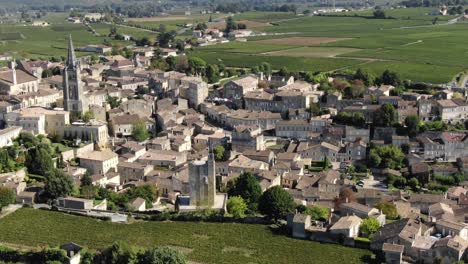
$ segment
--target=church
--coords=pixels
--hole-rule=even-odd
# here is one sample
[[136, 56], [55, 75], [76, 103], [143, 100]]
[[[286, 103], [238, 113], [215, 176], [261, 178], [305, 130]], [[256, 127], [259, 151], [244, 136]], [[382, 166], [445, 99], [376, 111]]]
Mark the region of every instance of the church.
[[73, 44], [71, 34], [69, 38], [68, 50], [68, 54], [66, 64], [62, 74], [63, 78], [64, 104], [64, 110], [74, 113], [83, 113], [87, 111], [88, 107], [85, 100], [83, 88], [83, 84], [81, 78], [81, 72], [80, 61], [76, 57]]

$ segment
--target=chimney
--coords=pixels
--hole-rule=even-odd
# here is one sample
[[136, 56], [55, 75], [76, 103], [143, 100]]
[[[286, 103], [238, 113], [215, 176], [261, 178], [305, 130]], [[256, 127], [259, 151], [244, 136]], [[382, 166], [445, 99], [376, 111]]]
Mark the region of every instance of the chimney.
[[12, 81], [14, 85], [17, 85], [16, 67], [16, 63], [15, 61], [11, 61], [10, 63], [9, 61], [9, 66], [12, 72]]

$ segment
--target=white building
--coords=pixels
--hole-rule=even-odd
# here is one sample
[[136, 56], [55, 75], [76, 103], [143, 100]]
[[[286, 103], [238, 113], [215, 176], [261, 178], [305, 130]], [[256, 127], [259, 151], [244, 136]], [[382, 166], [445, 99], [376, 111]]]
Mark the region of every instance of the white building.
[[9, 146], [13, 144], [13, 139], [14, 139], [19, 136], [20, 133], [22, 129], [22, 127], [16, 126], [12, 126], [14, 127], [9, 127], [2, 130], [0, 130], [0, 147], [4, 147]]

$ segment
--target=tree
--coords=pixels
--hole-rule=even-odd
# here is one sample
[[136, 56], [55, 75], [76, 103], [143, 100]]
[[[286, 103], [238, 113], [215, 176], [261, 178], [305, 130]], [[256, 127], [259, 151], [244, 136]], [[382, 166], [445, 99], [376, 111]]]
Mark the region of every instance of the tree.
[[385, 19], [386, 17], [386, 15], [384, 11], [380, 9], [376, 9], [373, 13], [374, 18], [379, 19]]
[[398, 86], [402, 83], [401, 82], [400, 78], [397, 72], [394, 72], [389, 70], [385, 70], [382, 74], [381, 78], [379, 79], [379, 83], [382, 84], [387, 85]]
[[117, 30], [116, 26], [111, 26], [110, 31], [109, 37], [112, 37], [117, 35]]
[[248, 208], [251, 212], [255, 212], [257, 209], [259, 200], [262, 194], [261, 186], [259, 184], [255, 176], [250, 172], [244, 172], [237, 178], [232, 182], [231, 186], [228, 186], [228, 193], [229, 197], [238, 196], [242, 197], [247, 204]]
[[358, 112], [354, 113], [346, 112], [339, 112], [334, 118], [334, 122], [341, 124], [347, 125], [358, 126], [363, 126], [366, 124], [366, 120], [364, 114]]
[[45, 176], [50, 171], [54, 168], [54, 165], [51, 154], [49, 150], [42, 146], [38, 145], [38, 146], [29, 149], [26, 155], [25, 165], [27, 168], [29, 173]]
[[173, 70], [172, 71], [176, 69], [176, 57], [172, 56], [168, 56], [165, 61], [166, 61], [167, 64], [169, 68], [169, 70]]
[[222, 145], [218, 145], [214, 147], [213, 150], [216, 162], [217, 161], [223, 161], [225, 156], [225, 149]]
[[167, 48], [175, 39], [176, 35], [175, 31], [170, 31], [172, 32], [167, 32], [161, 33], [157, 36], [157, 40], [160, 47], [162, 47]]
[[[102, 255], [103, 261], [103, 263], [116, 264], [132, 264], [136, 263], [137, 257], [137, 255], [133, 249], [127, 244], [125, 242], [117, 241], [112, 244], [109, 248], [104, 251]], [[153, 262], [149, 262], [147, 263], [151, 263]]]
[[311, 216], [312, 220], [317, 220], [324, 221], [328, 220], [328, 219], [330, 215], [330, 211], [328, 208], [319, 206], [314, 206], [312, 207], [308, 207], [302, 212], [305, 214], [307, 214]]
[[237, 25], [234, 20], [232, 16], [229, 16], [226, 20], [226, 24], [225, 33], [230, 33], [232, 31], [237, 29]]
[[187, 263], [184, 255], [175, 250], [168, 247], [158, 247], [149, 249], [139, 256], [138, 260], [138, 264], [183, 264]]
[[290, 76], [290, 73], [286, 67], [282, 67], [279, 71], [278, 74], [281, 76], [287, 77]]
[[375, 168], [379, 167], [384, 168], [397, 169], [401, 167], [405, 156], [401, 148], [395, 145], [387, 145], [385, 146], [379, 147], [371, 149], [370, 154], [370, 165]]
[[139, 142], [141, 142], [147, 140], [150, 136], [150, 134], [146, 126], [146, 124], [144, 121], [140, 120], [140, 121], [135, 122], [132, 127], [132, 137]]
[[203, 75], [205, 69], [207, 64], [203, 59], [196, 57], [190, 57], [188, 60], [188, 64], [192, 73], [196, 75], [201, 74]]
[[260, 64], [259, 70], [262, 72], [266, 75], [268, 76], [272, 74], [272, 69], [271, 64], [267, 63], [268, 62], [264, 62]]
[[407, 132], [410, 137], [413, 137], [419, 134], [419, 125], [420, 121], [418, 117], [419, 116], [413, 115], [409, 116], [408, 115], [405, 119], [405, 125], [407, 128]]
[[180, 72], [187, 72], [190, 68], [190, 64], [189, 66], [188, 60], [186, 56], [179, 56], [176, 58], [176, 62], [175, 69]]
[[87, 172], [86, 170], [86, 172], [80, 180], [81, 186], [91, 186], [92, 184], [92, 180], [91, 175], [88, 170]]
[[160, 24], [159, 27], [158, 31], [160, 32], [158, 33], [166, 33], [167, 32], [167, 28], [165, 24]]
[[356, 202], [357, 201], [354, 193], [352, 189], [348, 188], [344, 188], [344, 189], [340, 191], [338, 198], [336, 198], [334, 202], [335, 204], [335, 208], [338, 209], [339, 209], [342, 203]]
[[11, 204], [15, 203], [15, 193], [12, 189], [5, 187], [0, 187], [0, 212], [2, 208]]
[[417, 178], [413, 177], [408, 180], [408, 186], [410, 186], [411, 187], [413, 191], [417, 191], [420, 185], [419, 180]]
[[263, 214], [267, 216], [267, 217], [276, 221], [279, 219], [284, 219], [288, 214], [293, 212], [295, 206], [293, 196], [285, 190], [279, 186], [274, 186], [263, 193], [259, 200], [259, 211]]
[[53, 169], [55, 170], [50, 171], [46, 181], [45, 192], [53, 199], [61, 197], [65, 197], [71, 194], [74, 186], [73, 179], [62, 171], [57, 169]]
[[394, 219], [398, 218], [398, 213], [395, 204], [394, 204], [390, 202], [379, 202], [375, 207], [380, 210], [381, 210], [383, 214], [385, 214], [387, 218]]
[[82, 118], [85, 123], [88, 123], [90, 120], [95, 118], [94, 114], [95, 113], [91, 111], [87, 111], [83, 114]]
[[360, 229], [361, 233], [363, 233], [363, 235], [367, 237], [371, 237], [380, 227], [380, 224], [377, 219], [373, 218], [367, 218], [363, 220]]
[[373, 85], [375, 81], [375, 77], [369, 73], [359, 68], [354, 75], [354, 79], [360, 80], [363, 81], [366, 86], [370, 86]]
[[374, 124], [378, 126], [390, 127], [391, 126], [395, 123], [397, 122], [397, 113], [394, 108], [393, 105], [389, 104], [385, 104], [381, 106], [381, 108], [375, 113], [374, 118]]
[[207, 66], [206, 71], [206, 76], [208, 79], [209, 83], [215, 83], [219, 81], [220, 77], [219, 73], [219, 69], [217, 65], [215, 65], [211, 64]]
[[207, 23], [198, 23], [195, 28], [195, 30], [199, 30], [203, 31], [207, 29], [209, 27], [205, 24]]
[[345, 94], [348, 98], [357, 99], [355, 98], [360, 98], [363, 96], [365, 88], [364, 82], [360, 80], [354, 80], [350, 82], [350, 86], [346, 87], [345, 90]]
[[122, 101], [117, 97], [107, 95], [106, 99], [106, 103], [108, 103], [112, 109], [119, 107]]
[[369, 166], [374, 167], [372, 168], [377, 168], [381, 164], [382, 160], [378, 154], [376, 153], [378, 152], [370, 152], [369, 159]]
[[239, 196], [229, 197], [227, 204], [227, 211], [236, 218], [243, 218], [245, 217], [245, 213], [247, 209], [247, 205], [243, 198]]

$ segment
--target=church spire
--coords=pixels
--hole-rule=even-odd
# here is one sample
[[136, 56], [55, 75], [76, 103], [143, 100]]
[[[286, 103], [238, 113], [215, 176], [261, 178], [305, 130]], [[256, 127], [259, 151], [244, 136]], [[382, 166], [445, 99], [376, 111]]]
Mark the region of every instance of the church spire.
[[76, 58], [73, 44], [71, 34], [69, 36], [68, 50], [67, 65], [68, 66], [75, 66]]

